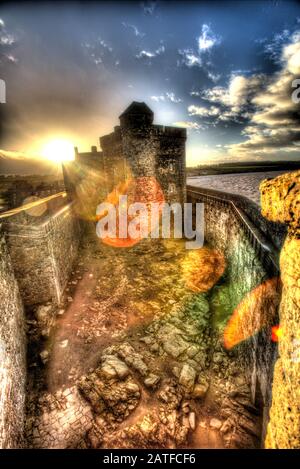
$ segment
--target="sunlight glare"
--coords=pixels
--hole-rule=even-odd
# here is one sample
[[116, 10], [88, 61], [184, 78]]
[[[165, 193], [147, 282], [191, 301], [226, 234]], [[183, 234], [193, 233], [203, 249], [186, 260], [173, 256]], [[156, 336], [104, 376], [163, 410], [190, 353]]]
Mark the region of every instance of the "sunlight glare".
[[56, 163], [61, 163], [69, 161], [73, 161], [75, 158], [74, 148], [72, 142], [64, 139], [56, 139], [48, 141], [43, 147], [42, 150], [42, 156], [46, 159], [52, 161]]

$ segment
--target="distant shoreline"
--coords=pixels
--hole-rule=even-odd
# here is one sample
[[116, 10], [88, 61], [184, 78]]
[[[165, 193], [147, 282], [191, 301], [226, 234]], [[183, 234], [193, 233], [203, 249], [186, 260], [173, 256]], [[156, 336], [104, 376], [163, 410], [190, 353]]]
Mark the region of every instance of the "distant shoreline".
[[272, 171], [294, 171], [300, 169], [300, 161], [286, 162], [258, 162], [224, 163], [208, 165], [200, 165], [195, 168], [186, 168], [187, 177], [191, 178], [196, 177], [210, 175], [232, 174], [239, 173], [269, 172]]

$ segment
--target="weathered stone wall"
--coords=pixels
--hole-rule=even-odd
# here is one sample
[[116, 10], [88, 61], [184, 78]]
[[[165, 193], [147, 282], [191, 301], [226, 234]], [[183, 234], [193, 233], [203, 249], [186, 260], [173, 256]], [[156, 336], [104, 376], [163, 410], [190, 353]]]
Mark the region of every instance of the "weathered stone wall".
[[273, 388], [273, 396], [267, 435], [265, 444], [266, 448], [279, 449], [300, 449], [300, 306], [300, 183], [300, 171], [292, 173], [286, 174], [269, 181], [265, 181], [261, 184], [262, 204], [263, 213], [268, 219], [287, 224], [289, 229], [280, 257], [281, 278], [283, 286], [283, 291], [279, 314], [280, 318], [279, 357], [275, 365]]
[[243, 212], [256, 228], [257, 232], [262, 234], [268, 242], [270, 245], [271, 243], [277, 252], [282, 246], [287, 232], [286, 227], [282, 222], [276, 222], [272, 219], [266, 219], [262, 214], [258, 206], [252, 201], [246, 197], [235, 194], [199, 187], [187, 186], [187, 190], [191, 191], [192, 190], [204, 194], [208, 196], [212, 196], [216, 199], [220, 199], [225, 204], [232, 203]]
[[121, 133], [120, 127], [116, 126], [113, 133], [107, 135], [100, 138], [100, 144], [103, 151], [103, 166], [104, 170], [103, 177], [104, 175], [103, 182], [106, 188], [106, 193], [111, 192], [114, 187], [120, 182], [124, 181], [128, 175], [123, 154], [123, 149]]
[[35, 217], [31, 218], [31, 224], [27, 219], [27, 224], [22, 224], [17, 217], [13, 217], [5, 225], [7, 242], [15, 274], [19, 284], [21, 295], [25, 305], [32, 305], [48, 301], [59, 302], [68, 279], [72, 264], [77, 254], [80, 235], [80, 229], [79, 222], [74, 217], [71, 205], [66, 205], [57, 212], [39, 221]]
[[[260, 244], [253, 234], [256, 232], [256, 228], [242, 211], [237, 212], [226, 198], [222, 199], [222, 193], [218, 192], [218, 197], [212, 199], [212, 191], [208, 191], [206, 198], [204, 189], [202, 194], [191, 192], [198, 189], [188, 186], [188, 202], [203, 202], [205, 206], [205, 241], [224, 253], [227, 261], [227, 267], [226, 274], [229, 279], [230, 290], [229, 294], [232, 311], [243, 299], [248, 293], [267, 279], [279, 275], [276, 266], [276, 261], [273, 256], [269, 257], [269, 251], [264, 252]], [[274, 364], [277, 354], [276, 345], [271, 342], [270, 329], [263, 329], [240, 345], [241, 356], [249, 362], [249, 370], [251, 374], [253, 403], [258, 396], [262, 396], [263, 418], [262, 440], [264, 438], [268, 421], [271, 402], [272, 381]], [[261, 242], [267, 247], [267, 241], [262, 237]], [[250, 231], [247, 224], [251, 227]]]
[[22, 446], [24, 419], [25, 388], [26, 374], [24, 312], [17, 283], [14, 275], [3, 233], [0, 233], [0, 346], [0, 448], [14, 448]]

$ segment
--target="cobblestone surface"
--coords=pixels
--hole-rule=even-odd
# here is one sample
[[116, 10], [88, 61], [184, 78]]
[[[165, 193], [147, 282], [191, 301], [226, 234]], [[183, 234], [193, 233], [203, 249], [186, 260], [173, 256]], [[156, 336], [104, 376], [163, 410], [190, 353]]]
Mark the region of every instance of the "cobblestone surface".
[[38, 403], [38, 415], [27, 420], [27, 436], [29, 446], [37, 448], [46, 448], [59, 449], [78, 446], [86, 433], [92, 426], [93, 419], [91, 409], [87, 402], [81, 397], [76, 386], [59, 391], [54, 394], [45, 394], [40, 397]]

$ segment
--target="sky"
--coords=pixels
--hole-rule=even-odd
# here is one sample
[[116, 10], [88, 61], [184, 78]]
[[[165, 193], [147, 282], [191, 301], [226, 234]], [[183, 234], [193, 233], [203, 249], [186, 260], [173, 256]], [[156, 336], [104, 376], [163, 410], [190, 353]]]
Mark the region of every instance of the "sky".
[[253, 1], [142, 2], [52, 3], [4, 2], [0, 8], [0, 78], [6, 83], [6, 104], [0, 104], [1, 133], [0, 158], [7, 171], [10, 159], [19, 158], [21, 167], [22, 159], [31, 154], [38, 155], [46, 141], [59, 137], [68, 139], [82, 151], [88, 150], [91, 145], [99, 145], [99, 137], [112, 131], [121, 113], [133, 100], [146, 102], [155, 114], [155, 123], [186, 127], [188, 132], [187, 147], [187, 166], [207, 163], [264, 160], [300, 160], [300, 105], [292, 100], [292, 83], [300, 74], [300, 6], [296, 1]]

